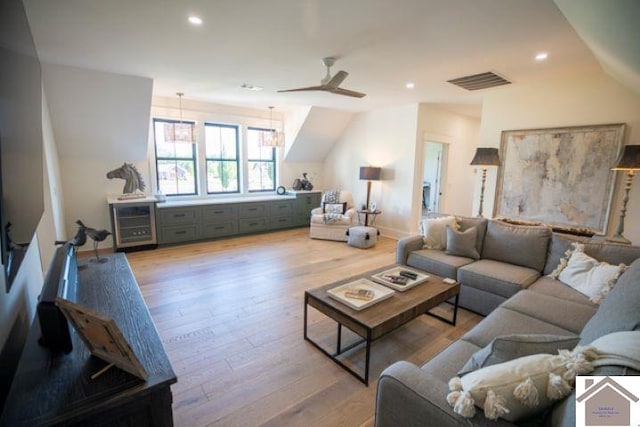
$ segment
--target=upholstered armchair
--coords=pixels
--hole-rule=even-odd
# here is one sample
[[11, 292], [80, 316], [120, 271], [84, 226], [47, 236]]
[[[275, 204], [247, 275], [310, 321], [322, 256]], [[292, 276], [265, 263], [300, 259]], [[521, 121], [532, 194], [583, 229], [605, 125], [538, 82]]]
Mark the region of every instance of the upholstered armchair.
[[331, 189], [323, 194], [320, 208], [316, 208], [311, 211], [310, 227], [310, 238], [339, 241], [348, 241], [347, 231], [350, 227], [358, 224], [357, 212], [354, 206], [352, 192], [344, 190], [340, 190], [338, 203], [327, 203], [325, 199], [330, 199], [331, 193]]

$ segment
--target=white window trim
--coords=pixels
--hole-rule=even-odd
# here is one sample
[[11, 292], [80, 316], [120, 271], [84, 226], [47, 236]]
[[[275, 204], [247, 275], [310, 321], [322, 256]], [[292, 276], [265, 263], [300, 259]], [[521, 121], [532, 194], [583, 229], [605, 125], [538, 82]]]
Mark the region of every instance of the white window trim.
[[[247, 128], [252, 127], [268, 129], [272, 126], [278, 130], [284, 130], [284, 122], [280, 120], [258, 117], [227, 114], [216, 112], [199, 111], [185, 108], [183, 104], [182, 119], [186, 121], [195, 121], [196, 133], [196, 143], [197, 195], [171, 196], [169, 200], [179, 201], [185, 200], [237, 198], [242, 197], [255, 197], [261, 195], [271, 195], [271, 192], [248, 192], [248, 170], [247, 166], [248, 154], [247, 140], [248, 136]], [[239, 135], [240, 193], [207, 194], [206, 183], [206, 164], [204, 140], [205, 136], [204, 122], [218, 124], [238, 126], [239, 130]], [[150, 119], [148, 143], [148, 160], [150, 172], [150, 187], [154, 195], [158, 193], [155, 154], [155, 139], [153, 125], [154, 119], [180, 120], [180, 112], [179, 108], [160, 106], [152, 106]], [[275, 188], [279, 186], [284, 147], [276, 148], [276, 165]]]

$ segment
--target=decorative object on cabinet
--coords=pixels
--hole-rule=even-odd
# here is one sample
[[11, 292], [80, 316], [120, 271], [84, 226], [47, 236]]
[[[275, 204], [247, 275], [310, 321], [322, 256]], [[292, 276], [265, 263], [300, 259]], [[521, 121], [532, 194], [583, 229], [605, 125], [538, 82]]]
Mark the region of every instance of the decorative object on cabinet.
[[105, 175], [109, 179], [117, 178], [126, 180], [123, 190], [123, 193], [127, 196], [124, 198], [134, 198], [145, 197], [144, 194], [136, 194], [129, 196], [138, 191], [143, 192], [146, 187], [142, 176], [134, 165], [124, 162], [122, 166], [110, 171]]
[[483, 212], [484, 196], [486, 176], [488, 166], [500, 166], [500, 160], [498, 150], [497, 148], [477, 148], [475, 155], [470, 164], [470, 165], [481, 166], [482, 171], [480, 200], [478, 213], [477, 217], [483, 218]]
[[502, 131], [501, 151], [502, 163], [499, 173], [494, 216], [502, 216], [516, 219], [537, 221], [553, 226], [585, 227], [596, 233], [605, 234], [608, 222], [615, 182], [615, 172], [610, 169], [622, 149], [625, 124], [608, 124], [585, 126], [544, 129]]
[[624, 195], [623, 202], [619, 217], [619, 222], [614, 236], [606, 239], [606, 240], [626, 244], [631, 244], [631, 242], [623, 236], [624, 228], [624, 219], [626, 215], [627, 205], [635, 171], [640, 170], [640, 145], [627, 145], [624, 148], [612, 170], [616, 171], [619, 170], [628, 171], [627, 176]]
[[85, 244], [87, 240], [87, 236], [86, 229], [80, 220], [77, 220], [76, 223], [78, 225], [76, 235], [75, 233], [74, 237], [67, 241], [55, 241], [55, 245], [67, 244], [73, 247], [77, 253], [77, 249]]
[[303, 172], [302, 174], [303, 176], [302, 180], [298, 178], [295, 179], [292, 185], [292, 189], [296, 191], [309, 191], [313, 190], [313, 184], [309, 181], [307, 177], [308, 173], [307, 172]]
[[[367, 191], [365, 209], [368, 209], [370, 206], [370, 199], [371, 181], [380, 180], [381, 172], [381, 168], [379, 167], [365, 166], [360, 168], [360, 174], [359, 176], [360, 180], [367, 180]], [[365, 226], [368, 226], [368, 215], [365, 218]]]
[[93, 240], [93, 247], [95, 255], [95, 262], [103, 263], [108, 260], [99, 257], [98, 248], [98, 244], [106, 239], [112, 233], [105, 229], [99, 230], [90, 227], [86, 227], [80, 219], [75, 222], [83, 229], [87, 236]]
[[310, 191], [313, 190], [313, 184], [308, 180], [307, 175], [309, 175], [305, 172], [303, 172], [303, 178], [301, 182], [302, 188], [302, 190], [306, 191]]
[[279, 186], [278, 188], [277, 186], [276, 193], [279, 195], [284, 195], [286, 192], [286, 190], [284, 186]]

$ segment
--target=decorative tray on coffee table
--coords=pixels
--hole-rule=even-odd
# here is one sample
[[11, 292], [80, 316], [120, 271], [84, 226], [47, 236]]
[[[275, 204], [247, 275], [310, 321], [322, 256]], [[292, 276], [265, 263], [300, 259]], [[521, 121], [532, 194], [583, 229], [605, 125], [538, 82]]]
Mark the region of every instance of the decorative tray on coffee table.
[[[328, 290], [327, 292], [330, 297], [344, 304], [357, 311], [362, 310], [390, 297], [393, 295], [394, 291], [386, 287], [365, 278], [362, 278], [336, 287]], [[364, 294], [369, 293], [366, 291], [371, 291], [371, 299], [364, 299], [368, 296], [364, 295], [360, 297], [350, 297], [346, 295], [349, 291], [357, 293], [359, 291]]]
[[[403, 266], [398, 266], [376, 274], [371, 277], [373, 281], [402, 292], [412, 288], [427, 281], [430, 276], [420, 271]], [[415, 278], [402, 276], [400, 272], [408, 272], [410, 276], [415, 276]]]

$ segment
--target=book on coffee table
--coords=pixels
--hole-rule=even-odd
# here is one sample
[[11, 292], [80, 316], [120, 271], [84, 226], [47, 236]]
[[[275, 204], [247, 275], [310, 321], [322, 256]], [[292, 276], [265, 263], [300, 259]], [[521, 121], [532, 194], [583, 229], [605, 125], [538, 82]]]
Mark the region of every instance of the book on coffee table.
[[398, 266], [373, 275], [371, 276], [372, 280], [376, 282], [401, 292], [412, 288], [427, 281], [430, 276], [418, 270], [403, 266]]
[[328, 296], [346, 305], [355, 310], [360, 311], [392, 296], [394, 291], [386, 287], [365, 278], [361, 278], [352, 282], [340, 285], [327, 291]]

